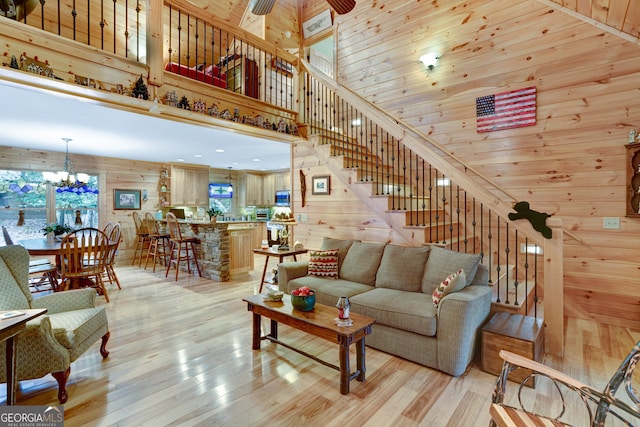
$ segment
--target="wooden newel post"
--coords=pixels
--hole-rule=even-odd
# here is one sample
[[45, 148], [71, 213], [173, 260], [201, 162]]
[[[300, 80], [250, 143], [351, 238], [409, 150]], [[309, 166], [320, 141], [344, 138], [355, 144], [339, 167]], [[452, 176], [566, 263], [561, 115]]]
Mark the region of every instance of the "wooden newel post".
[[562, 220], [559, 218], [552, 217], [547, 219], [547, 224], [552, 230], [552, 239], [545, 239], [544, 248], [544, 314], [545, 336], [545, 346], [546, 352], [562, 358], [564, 354], [564, 317], [563, 294], [563, 231]]

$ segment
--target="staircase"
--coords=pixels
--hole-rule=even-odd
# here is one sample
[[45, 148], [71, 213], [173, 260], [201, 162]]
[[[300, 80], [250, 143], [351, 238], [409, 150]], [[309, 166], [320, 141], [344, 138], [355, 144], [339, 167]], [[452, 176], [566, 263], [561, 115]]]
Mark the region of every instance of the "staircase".
[[[357, 194], [364, 204], [385, 220], [394, 229], [413, 245], [434, 244], [463, 252], [484, 253], [480, 237], [471, 233], [467, 233], [467, 225], [462, 222], [458, 216], [452, 215], [447, 209], [448, 202], [439, 198], [435, 200], [423, 191], [417, 190], [405, 170], [400, 172], [366, 147], [360, 147], [348, 137], [342, 137], [333, 131], [325, 134], [313, 134], [309, 140], [309, 147], [337, 178], [343, 181], [350, 190]], [[489, 280], [493, 288], [492, 307], [491, 312], [505, 311], [510, 313], [536, 316], [538, 298], [534, 279], [517, 278], [518, 270], [514, 264], [488, 266], [492, 274]], [[455, 198], [459, 198], [460, 189], [455, 189]], [[454, 192], [444, 192], [448, 199]], [[488, 259], [482, 259], [487, 265]]]

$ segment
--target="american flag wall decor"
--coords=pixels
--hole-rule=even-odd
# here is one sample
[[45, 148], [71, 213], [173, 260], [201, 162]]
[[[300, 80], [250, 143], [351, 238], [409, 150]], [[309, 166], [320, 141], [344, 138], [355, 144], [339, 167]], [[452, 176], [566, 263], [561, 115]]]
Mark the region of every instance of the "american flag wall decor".
[[522, 89], [476, 98], [477, 133], [480, 133], [527, 126], [532, 126], [536, 124], [536, 87], [529, 87]]

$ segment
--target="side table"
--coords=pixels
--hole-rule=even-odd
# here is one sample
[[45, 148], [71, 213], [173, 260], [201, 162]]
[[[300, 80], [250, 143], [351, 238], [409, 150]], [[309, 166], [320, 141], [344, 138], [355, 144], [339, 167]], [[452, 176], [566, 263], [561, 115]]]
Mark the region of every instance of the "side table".
[[269, 257], [279, 257], [279, 263], [282, 263], [284, 258], [288, 256], [293, 256], [294, 261], [298, 261], [296, 255], [301, 254], [307, 253], [309, 251], [307, 249], [293, 250], [294, 249], [286, 250], [272, 250], [271, 248], [265, 249], [257, 248], [252, 250], [254, 254], [256, 254], [265, 256], [265, 262], [263, 270], [260, 284], [259, 293], [263, 292], [262, 291], [263, 285], [265, 281], [266, 272], [268, 267]]
[[37, 309], [15, 310], [21, 314], [15, 317], [11, 317], [0, 321], [0, 341], [6, 341], [6, 364], [7, 386], [7, 397], [6, 402], [7, 406], [15, 404], [15, 400], [17, 387], [16, 364], [16, 357], [15, 336], [24, 330], [28, 321], [44, 314], [49, 310], [45, 309]]
[[[482, 370], [497, 375], [501, 373], [503, 362], [499, 355], [500, 350], [504, 349], [516, 354], [541, 362], [544, 352], [544, 329], [542, 319], [504, 312], [497, 312], [482, 329]], [[509, 379], [516, 382], [521, 382], [529, 375], [531, 371], [520, 369], [509, 374]], [[526, 384], [535, 388], [535, 377]]]

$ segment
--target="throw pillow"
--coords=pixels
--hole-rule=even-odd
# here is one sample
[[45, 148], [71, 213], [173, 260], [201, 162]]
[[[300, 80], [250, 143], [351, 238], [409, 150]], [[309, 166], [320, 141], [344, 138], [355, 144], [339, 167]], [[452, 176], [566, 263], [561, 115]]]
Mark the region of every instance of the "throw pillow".
[[408, 247], [392, 244], [388, 244], [384, 250], [382, 259], [376, 275], [376, 287], [380, 287], [407, 291], [412, 292], [420, 292], [421, 288], [421, 282], [430, 249], [428, 246], [418, 247]]
[[338, 262], [339, 252], [336, 248], [331, 250], [315, 251], [310, 251], [310, 258], [308, 266], [308, 274], [311, 275], [326, 278], [338, 279]]
[[339, 249], [339, 259], [338, 261], [339, 271], [342, 266], [344, 259], [348, 253], [349, 249], [354, 242], [353, 240], [349, 240], [337, 239], [329, 237], [324, 237], [321, 244], [320, 249], [324, 250], [331, 249]]
[[462, 290], [465, 286], [466, 282], [466, 278], [465, 274], [464, 269], [460, 268], [457, 272], [453, 273], [443, 280], [437, 288], [433, 291], [432, 298], [433, 304], [437, 307], [442, 298], [448, 294]]
[[436, 246], [432, 246], [430, 251], [422, 281], [422, 292], [426, 294], [432, 294], [441, 282], [443, 277], [445, 277], [453, 271], [456, 271], [462, 268], [465, 272], [467, 282], [465, 286], [469, 285], [476, 274], [481, 258], [480, 254], [470, 254], [458, 252]]

